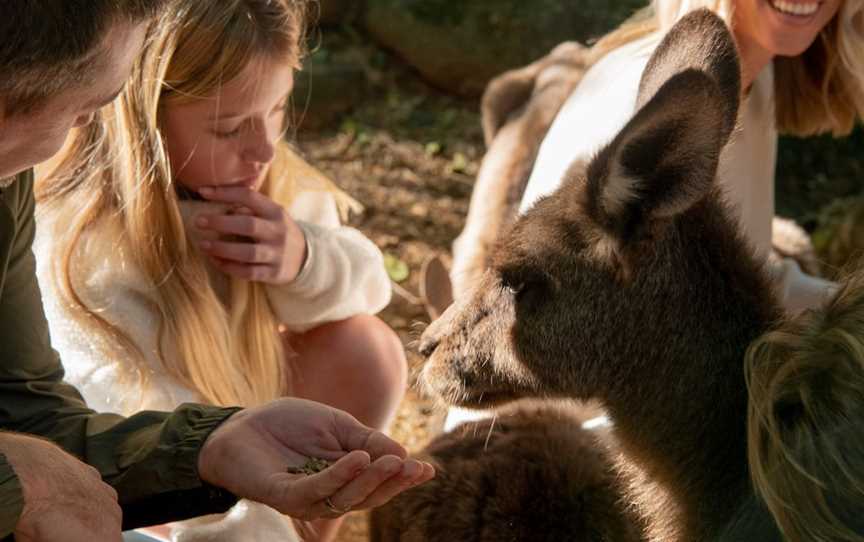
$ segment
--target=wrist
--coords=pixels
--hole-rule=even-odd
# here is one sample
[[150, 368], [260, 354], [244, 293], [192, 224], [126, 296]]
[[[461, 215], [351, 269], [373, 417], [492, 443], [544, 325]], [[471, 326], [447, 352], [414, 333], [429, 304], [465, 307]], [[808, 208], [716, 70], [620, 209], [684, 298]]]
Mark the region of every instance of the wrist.
[[196, 466], [197, 473], [202, 483], [216, 487], [220, 487], [219, 481], [221, 478], [219, 465], [230, 464], [229, 449], [223, 442], [227, 437], [231, 424], [243, 417], [245, 411], [238, 409], [227, 417], [217, 426], [213, 428], [204, 440], [199, 451]]

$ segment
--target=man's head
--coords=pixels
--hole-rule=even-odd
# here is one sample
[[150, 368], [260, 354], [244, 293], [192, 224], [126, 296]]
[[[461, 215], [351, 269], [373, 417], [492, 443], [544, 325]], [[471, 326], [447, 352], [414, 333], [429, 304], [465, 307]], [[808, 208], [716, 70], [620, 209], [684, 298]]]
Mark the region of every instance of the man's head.
[[98, 108], [112, 100], [123, 86], [143, 43], [146, 22], [165, 0], [28, 0], [5, 3], [0, 21], [0, 178], [16, 174], [48, 158], [58, 150], [71, 127], [87, 123]]

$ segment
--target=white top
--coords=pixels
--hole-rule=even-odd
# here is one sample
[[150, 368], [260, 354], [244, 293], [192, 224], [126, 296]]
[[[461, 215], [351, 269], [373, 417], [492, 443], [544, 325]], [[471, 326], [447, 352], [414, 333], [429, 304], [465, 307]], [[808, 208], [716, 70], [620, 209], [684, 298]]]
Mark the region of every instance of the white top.
[[[775, 125], [773, 65], [769, 64], [757, 77], [741, 106], [737, 128], [720, 158], [718, 180], [744, 234], [759, 254], [769, 258], [770, 268], [776, 279], [780, 297], [786, 308], [793, 312], [806, 307], [818, 306], [835, 290], [831, 282], [803, 274], [793, 260], [777, 260], [772, 254], [772, 223], [774, 216], [774, 186], [778, 136]], [[659, 42], [659, 37], [652, 35], [614, 50], [592, 66], [563, 106], [542, 143], [520, 207], [520, 212], [527, 210], [541, 197], [552, 193], [559, 187], [569, 166], [576, 160], [588, 160], [615, 137], [633, 115], [641, 76], [652, 52]]]
[[[202, 402], [200, 397], [164, 371], [157, 354], [159, 317], [152, 304], [152, 287], [128, 257], [128, 249], [122, 241], [122, 230], [114, 220], [105, 220], [84, 233], [71, 263], [76, 291], [87, 305], [98, 309], [101, 316], [124, 332], [143, 352], [148, 371], [147, 393], [143, 397], [133, 369], [117, 358], [115, 345], [101, 334], [95, 335], [72, 316], [71, 307], [64, 306], [56, 288], [52, 258], [54, 231], [63, 227], [56, 212], [43, 207], [37, 215], [37, 231], [34, 249], [37, 259], [37, 270], [53, 346], [59, 352], [66, 371], [66, 380], [77, 387], [92, 409], [128, 415], [140, 410], [171, 411], [184, 402]], [[334, 197], [329, 192], [308, 190], [298, 193], [289, 211], [306, 234], [308, 250], [307, 261], [297, 278], [289, 285], [267, 287], [268, 296], [279, 320], [292, 330], [302, 331], [320, 324], [364, 313], [375, 314], [390, 302], [391, 288], [380, 250], [356, 229], [340, 226]], [[259, 504], [242, 501], [227, 515], [177, 524], [171, 536], [176, 542], [297, 540], [292, 524], [274, 510]], [[196, 230], [188, 225], [199, 213], [215, 211], [218, 205], [204, 202], [182, 201], [181, 210], [189, 233]], [[214, 276], [214, 288], [220, 289], [218, 277]]]

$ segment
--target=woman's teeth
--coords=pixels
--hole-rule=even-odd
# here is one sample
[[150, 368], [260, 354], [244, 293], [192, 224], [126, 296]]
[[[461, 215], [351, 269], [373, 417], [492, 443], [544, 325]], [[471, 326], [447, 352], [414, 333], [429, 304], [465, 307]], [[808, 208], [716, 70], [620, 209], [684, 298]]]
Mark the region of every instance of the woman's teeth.
[[799, 16], [808, 16], [813, 14], [819, 9], [819, 2], [807, 3], [796, 3], [780, 0], [771, 0], [771, 4], [773, 8], [785, 14]]

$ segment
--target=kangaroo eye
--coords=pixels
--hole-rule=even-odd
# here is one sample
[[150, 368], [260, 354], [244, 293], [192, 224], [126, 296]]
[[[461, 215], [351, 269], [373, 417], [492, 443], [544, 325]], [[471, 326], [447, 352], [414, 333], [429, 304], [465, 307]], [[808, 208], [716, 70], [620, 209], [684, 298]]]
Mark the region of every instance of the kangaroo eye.
[[507, 293], [515, 297], [525, 289], [525, 279], [516, 273], [508, 273], [506, 272], [501, 274], [501, 286]]
[[525, 286], [525, 282], [520, 282], [516, 283], [505, 283], [504, 288], [510, 295], [516, 296], [524, 290]]

